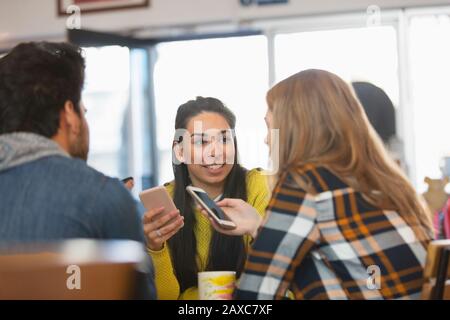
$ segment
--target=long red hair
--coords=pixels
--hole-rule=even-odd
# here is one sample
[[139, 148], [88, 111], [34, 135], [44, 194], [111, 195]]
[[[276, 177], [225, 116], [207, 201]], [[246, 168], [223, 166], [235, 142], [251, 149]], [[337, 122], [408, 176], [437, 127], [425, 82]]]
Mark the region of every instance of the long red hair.
[[329, 72], [320, 70], [306, 70], [293, 75], [275, 85], [267, 94], [267, 102], [273, 118], [273, 128], [279, 129], [279, 174], [286, 170], [294, 169], [300, 165], [310, 163], [325, 166], [355, 190], [362, 193], [365, 199], [380, 208], [397, 211], [408, 223], [420, 224], [431, 231], [430, 215], [401, 169], [388, 155], [383, 144], [368, 120], [363, 108], [350, 86], [339, 77]]

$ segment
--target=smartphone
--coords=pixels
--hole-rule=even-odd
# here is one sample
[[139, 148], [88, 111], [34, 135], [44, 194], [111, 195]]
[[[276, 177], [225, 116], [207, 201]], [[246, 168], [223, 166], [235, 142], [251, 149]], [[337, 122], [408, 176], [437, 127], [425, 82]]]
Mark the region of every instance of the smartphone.
[[164, 186], [158, 186], [160, 187], [155, 187], [144, 191], [139, 194], [139, 197], [144, 206], [147, 210], [159, 208], [164, 207], [162, 214], [168, 213], [177, 209], [171, 197]]
[[229, 219], [225, 214], [222, 209], [218, 206], [216, 204], [213, 200], [209, 198], [207, 194], [203, 189], [191, 186], [187, 186], [186, 189], [187, 191], [193, 198], [222, 228], [231, 230], [237, 228], [236, 224]]

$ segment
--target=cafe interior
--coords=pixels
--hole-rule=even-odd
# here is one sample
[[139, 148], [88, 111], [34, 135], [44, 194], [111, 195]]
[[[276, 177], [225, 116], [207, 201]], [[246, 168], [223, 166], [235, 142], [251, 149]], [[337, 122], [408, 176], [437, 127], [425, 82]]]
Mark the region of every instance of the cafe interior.
[[[89, 129], [89, 150], [87, 166], [123, 185], [135, 203], [142, 232], [146, 233], [145, 223], [151, 201], [158, 202], [162, 197], [145, 202], [143, 191], [179, 182], [174, 167], [175, 123], [180, 106], [199, 97], [213, 97], [221, 101], [235, 116], [236, 122], [234, 130], [239, 148], [239, 164], [245, 168], [271, 172], [273, 165], [267, 142], [267, 91], [293, 74], [307, 70], [325, 70], [345, 81], [354, 93], [388, 155], [403, 173], [425, 207], [434, 228], [433, 238], [427, 244], [421, 264], [421, 290], [413, 299], [450, 299], [450, 220], [450, 41], [450, 2], [446, 0], [150, 0], [1, 0], [0, 5], [0, 68], [19, 43], [38, 42], [70, 43], [81, 49], [85, 64], [82, 100], [87, 111], [85, 116]], [[60, 237], [22, 242], [7, 231], [7, 210], [0, 211], [0, 242], [0, 300], [61, 300], [171, 299], [184, 298], [179, 288], [178, 297], [158, 288], [162, 284], [171, 287], [172, 279], [180, 276], [180, 263], [167, 279], [158, 268], [163, 264], [147, 244], [126, 237], [88, 236], [81, 234], [59, 232]], [[0, 195], [0, 206], [26, 211], [33, 196], [19, 197], [7, 192]], [[198, 274], [199, 299], [213, 299], [207, 295]], [[286, 299], [294, 300], [302, 297], [293, 289], [285, 294]], [[167, 239], [172, 259], [176, 259], [175, 241]], [[262, 252], [256, 235], [252, 259]], [[8, 178], [15, 170], [3, 171], [0, 164], [0, 181]], [[0, 162], [5, 155], [1, 143], [4, 130], [0, 131]], [[156, 282], [156, 294], [142, 283]], [[244, 272], [242, 287], [250, 281], [249, 270]], [[196, 271], [226, 272], [209, 267]], [[25, 189], [28, 180], [21, 176], [19, 183]], [[0, 102], [0, 117], [8, 116], [3, 110]], [[233, 270], [233, 287], [238, 279]], [[161, 237], [163, 226], [154, 235]], [[188, 218], [184, 216], [184, 229], [188, 225]], [[145, 269], [153, 262], [154, 271]], [[232, 294], [220, 297], [232, 300]]]

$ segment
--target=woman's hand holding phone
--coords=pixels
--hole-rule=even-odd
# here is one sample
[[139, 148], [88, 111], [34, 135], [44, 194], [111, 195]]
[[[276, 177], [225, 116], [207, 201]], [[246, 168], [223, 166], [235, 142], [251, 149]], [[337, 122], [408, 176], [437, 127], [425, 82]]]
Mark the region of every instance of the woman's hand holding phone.
[[229, 219], [235, 223], [237, 227], [231, 230], [226, 230], [216, 223], [208, 214], [205, 210], [202, 210], [202, 214], [208, 218], [215, 229], [216, 230], [221, 233], [234, 236], [249, 235], [255, 238], [262, 220], [256, 209], [246, 202], [240, 199], [234, 199], [226, 198], [216, 203], [225, 213]]
[[147, 241], [148, 248], [154, 251], [158, 251], [162, 249], [165, 242], [178, 232], [184, 225], [184, 217], [180, 215], [179, 210], [173, 210], [166, 214], [162, 214], [165, 208], [161, 207], [162, 208], [152, 209], [148, 210], [143, 217], [144, 231]]

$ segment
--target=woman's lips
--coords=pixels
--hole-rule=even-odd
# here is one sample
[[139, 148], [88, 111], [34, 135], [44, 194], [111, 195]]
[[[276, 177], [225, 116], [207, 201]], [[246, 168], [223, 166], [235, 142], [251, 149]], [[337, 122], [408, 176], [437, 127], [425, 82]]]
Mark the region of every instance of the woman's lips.
[[220, 173], [225, 164], [213, 164], [211, 165], [203, 165], [202, 167], [206, 169], [209, 172], [207, 173], [215, 174]]

